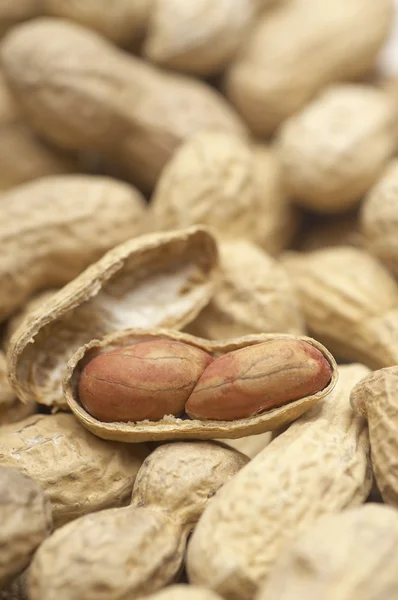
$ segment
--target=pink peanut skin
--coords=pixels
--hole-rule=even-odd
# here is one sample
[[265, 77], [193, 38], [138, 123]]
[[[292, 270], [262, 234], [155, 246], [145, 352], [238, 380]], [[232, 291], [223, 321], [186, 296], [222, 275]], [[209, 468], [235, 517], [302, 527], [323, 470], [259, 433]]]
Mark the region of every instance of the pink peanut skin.
[[184, 411], [185, 403], [203, 372], [213, 359], [210, 355], [198, 348], [183, 343], [165, 339], [158, 339], [139, 343], [99, 355], [89, 362], [84, 368], [81, 374], [78, 387], [79, 397], [83, 406], [92, 416], [104, 422], [123, 422], [147, 420], [158, 421], [166, 415], [178, 415]]
[[331, 379], [332, 374], [330, 365], [321, 352], [303, 340], [280, 339], [268, 341], [231, 352], [213, 361], [203, 373], [186, 404], [185, 410], [190, 417], [205, 420], [234, 420], [249, 417], [267, 410], [278, 407], [319, 392], [327, 386]]

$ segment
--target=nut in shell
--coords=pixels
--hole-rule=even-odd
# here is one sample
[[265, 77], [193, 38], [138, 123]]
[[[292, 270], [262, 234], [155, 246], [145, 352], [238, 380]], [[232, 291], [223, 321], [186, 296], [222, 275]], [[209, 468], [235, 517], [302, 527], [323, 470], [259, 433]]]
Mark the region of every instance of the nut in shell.
[[[66, 375], [63, 382], [64, 394], [69, 407], [83, 426], [102, 438], [130, 442], [182, 439], [193, 439], [236, 438], [271, 430], [296, 419], [320, 400], [328, 395], [334, 387], [337, 379], [337, 368], [334, 359], [326, 349], [316, 341], [306, 337], [276, 334], [253, 335], [229, 340], [209, 341], [172, 330], [155, 329], [149, 330], [122, 330], [98, 340], [94, 340], [77, 350], [68, 362]], [[260, 413], [227, 421], [228, 405], [226, 407], [224, 420], [206, 419], [189, 419], [168, 415], [157, 421], [115, 422], [101, 422], [86, 411], [79, 399], [78, 387], [82, 371], [88, 363], [96, 357], [113, 350], [143, 342], [162, 339], [178, 341], [195, 347], [207, 353], [215, 359], [222, 357], [231, 352], [252, 348], [253, 352], [263, 344], [268, 344], [272, 347], [280, 342], [284, 348], [297, 344], [309, 345], [312, 352], [320, 353], [327, 366], [329, 381], [325, 387], [307, 395], [283, 405]], [[280, 370], [283, 365], [283, 356], [277, 366]]]
[[31, 600], [49, 600], [55, 596], [61, 600], [115, 600], [146, 596], [173, 582], [180, 571], [185, 552], [186, 540], [206, 506], [212, 502], [220, 487], [232, 478], [247, 462], [247, 458], [235, 451], [213, 442], [179, 442], [160, 446], [144, 461], [134, 487], [130, 506], [87, 515], [59, 529], [37, 552], [29, 570], [29, 595]]
[[0, 443], [0, 465], [17, 468], [37, 482], [51, 501], [54, 523], [56, 527], [90, 512], [121, 505], [126, 502], [131, 492], [137, 472], [149, 451], [145, 446], [130, 446], [105, 442], [82, 428], [73, 415], [60, 413], [56, 415], [35, 415], [27, 418], [17, 424], [7, 425], [1, 428]]
[[15, 468], [8, 468], [2, 464], [0, 468], [0, 588], [8, 583], [28, 565], [36, 549], [51, 532], [52, 526], [51, 506], [49, 500], [36, 482]]

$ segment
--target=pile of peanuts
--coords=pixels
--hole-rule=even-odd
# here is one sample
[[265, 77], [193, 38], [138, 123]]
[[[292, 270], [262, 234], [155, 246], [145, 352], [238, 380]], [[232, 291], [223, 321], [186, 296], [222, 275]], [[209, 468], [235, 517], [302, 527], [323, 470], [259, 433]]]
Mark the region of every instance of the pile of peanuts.
[[398, 16], [398, 1], [386, 0], [12, 0], [0, 6], [0, 600], [393, 600], [398, 597], [398, 103]]

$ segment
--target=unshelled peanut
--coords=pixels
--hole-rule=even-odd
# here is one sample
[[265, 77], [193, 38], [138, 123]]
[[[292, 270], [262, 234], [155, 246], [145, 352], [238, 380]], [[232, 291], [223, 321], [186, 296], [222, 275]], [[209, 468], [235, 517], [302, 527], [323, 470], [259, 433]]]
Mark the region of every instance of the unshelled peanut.
[[293, 199], [303, 207], [318, 213], [337, 213], [346, 211], [358, 204], [362, 197], [377, 180], [388, 160], [395, 150], [394, 124], [394, 109], [388, 95], [382, 91], [363, 85], [345, 84], [328, 88], [302, 111], [284, 122], [278, 138], [278, 146], [288, 191]]
[[389, 367], [371, 373], [356, 385], [351, 393], [351, 404], [354, 409], [368, 420], [372, 463], [378, 488], [385, 503], [398, 507], [398, 478], [395, 466], [398, 449], [398, 443], [396, 433], [398, 421], [398, 400], [397, 396], [398, 366]]
[[152, 0], [114, 0], [110, 2], [106, 0], [81, 0], [75, 2], [68, 0], [41, 0], [44, 12], [49, 15], [70, 20], [95, 30], [116, 43], [129, 46], [144, 35], [146, 27]]
[[365, 199], [361, 209], [360, 223], [365, 245], [371, 253], [378, 257], [388, 268], [394, 275], [398, 275], [398, 160], [394, 159], [386, 168], [381, 178], [369, 193]]
[[230, 480], [240, 468], [246, 464], [248, 459], [236, 451], [211, 442], [179, 442], [160, 446], [150, 454], [141, 467], [135, 483], [130, 506], [124, 508], [108, 510], [83, 517], [61, 528], [41, 545], [31, 565], [28, 578], [29, 596], [31, 600], [49, 600], [56, 597], [60, 600], [118, 600], [122, 598], [138, 598], [149, 594], [173, 582], [181, 569], [187, 538], [207, 505], [212, 502], [220, 487]]
[[347, 360], [360, 361], [372, 368], [380, 368], [393, 365], [398, 362], [398, 286], [392, 275], [378, 260], [363, 249], [345, 246], [337, 246], [306, 253], [287, 253], [283, 262], [298, 292], [310, 332], [317, 339], [321, 340], [337, 357]]
[[125, 503], [131, 491], [137, 472], [148, 452], [147, 448], [141, 445], [129, 446], [100, 440], [85, 430], [71, 414], [61, 414], [54, 415], [34, 415], [15, 424], [7, 425], [1, 428], [0, 443], [0, 464], [18, 469], [36, 481], [46, 494], [51, 502], [54, 524], [57, 527], [82, 515], [102, 509], [121, 505]]
[[51, 532], [52, 528], [51, 506], [49, 501], [37, 483], [16, 469], [0, 466], [0, 589], [28, 565], [36, 549]]
[[209, 339], [223, 339], [256, 333], [267, 333], [280, 332], [296, 334], [305, 334], [305, 323], [297, 295], [286, 272], [278, 262], [249, 241], [242, 240], [219, 243], [220, 262], [217, 277], [217, 284], [211, 300], [198, 316], [186, 329], [189, 333]]
[[318, 598], [325, 600], [372, 600], [391, 599], [398, 595], [398, 562], [395, 551], [398, 540], [398, 512], [386, 506], [374, 504], [367, 505], [346, 510], [340, 513], [324, 516], [299, 535], [280, 557], [265, 587], [257, 597], [257, 600], [306, 600]]
[[33, 293], [53, 286], [61, 286], [73, 279], [90, 264], [100, 258], [107, 250], [128, 239], [142, 233], [146, 208], [141, 194], [128, 184], [106, 177], [66, 175], [41, 178], [14, 188], [3, 195], [1, 199], [2, 218], [0, 222], [0, 245], [2, 249], [2, 259], [0, 267], [0, 321], [3, 321], [24, 304]]
[[2, 43], [1, 59], [7, 80], [18, 100], [27, 121], [46, 138], [65, 149], [94, 151], [119, 162], [125, 166], [127, 174], [139, 185], [149, 190], [153, 188], [161, 170], [176, 148], [185, 138], [202, 129], [220, 128], [243, 134], [245, 130], [239, 118], [221, 95], [207, 85], [186, 77], [163, 72], [136, 57], [120, 52], [98, 34], [70, 22], [48, 18], [33, 21], [15, 28]]
[[257, 136], [270, 135], [285, 119], [299, 110], [320, 90], [326, 85], [336, 81], [355, 79], [367, 73], [375, 63], [380, 49], [388, 34], [393, 12], [393, 0], [322, 0], [289, 0], [278, 3], [270, 13], [265, 12], [248, 37], [247, 42], [237, 56], [228, 73], [226, 82], [227, 94]]
[[147, 596], [148, 600], [221, 600], [221, 597], [211, 590], [204, 587], [189, 585], [182, 585], [172, 585], [154, 594]]
[[187, 567], [190, 581], [195, 584], [206, 585], [228, 600], [247, 600], [253, 597], [272, 571], [280, 555], [296, 535], [322, 515], [364, 502], [371, 487], [371, 475], [368, 434], [365, 420], [353, 412], [349, 404], [349, 395], [353, 386], [368, 373], [368, 369], [360, 364], [340, 367], [340, 378], [334, 391], [324, 400], [293, 424], [266, 447], [227, 484], [205, 511], [194, 532], [188, 548]]

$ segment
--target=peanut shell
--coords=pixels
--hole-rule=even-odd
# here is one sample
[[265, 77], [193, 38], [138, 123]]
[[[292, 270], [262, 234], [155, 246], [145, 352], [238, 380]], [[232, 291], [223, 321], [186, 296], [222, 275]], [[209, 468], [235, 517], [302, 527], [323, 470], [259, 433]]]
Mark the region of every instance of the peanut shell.
[[18, 577], [13, 579], [10, 584], [0, 590], [0, 600], [29, 600], [27, 594], [26, 583], [25, 578], [26, 570]]
[[37, 404], [33, 401], [29, 401], [26, 403], [22, 403], [16, 396], [14, 392], [11, 388], [8, 380], [6, 359], [4, 353], [0, 351], [0, 426], [22, 420], [27, 417], [36, 412], [37, 408]]
[[328, 347], [333, 354], [345, 360], [359, 361], [375, 369], [393, 365], [398, 362], [398, 285], [391, 275], [382, 264], [364, 250], [352, 247], [340, 246], [307, 253], [287, 253], [282, 262], [290, 275], [299, 295], [310, 333]]
[[254, 435], [248, 436], [237, 439], [226, 439], [220, 440], [229, 446], [239, 451], [249, 457], [250, 459], [253, 458], [271, 442], [272, 436], [272, 432], [263, 432], [265, 433]]
[[52, 18], [42, 18], [18, 27], [8, 34], [2, 45], [1, 58], [6, 77], [29, 123], [47, 139], [64, 149], [92, 151], [104, 157], [108, 157], [124, 166], [129, 177], [148, 191], [152, 189], [163, 167], [182, 141], [202, 129], [224, 129], [244, 136], [246, 130], [236, 113], [220, 94], [204, 83], [179, 75], [163, 72], [140, 59], [118, 50], [96, 33], [73, 23]]
[[[332, 391], [337, 379], [337, 369], [334, 359], [326, 349], [315, 340], [302, 336], [294, 336], [273, 334], [253, 335], [229, 340], [209, 341], [173, 330], [159, 329], [130, 329], [107, 335], [100, 340], [94, 340], [78, 349], [68, 362], [66, 374], [63, 383], [65, 398], [70, 409], [85, 428], [101, 438], [131, 442], [186, 439], [237, 438], [260, 433], [274, 429], [297, 418]], [[77, 389], [82, 369], [91, 360], [102, 353], [150, 339], [169, 339], [184, 342], [201, 349], [210, 354], [213, 358], [224, 355], [231, 351], [268, 341], [281, 340], [299, 340], [307, 342], [321, 353], [330, 365], [332, 376], [330, 383], [326, 388], [314, 394], [260, 414], [231, 421], [188, 419], [167, 415], [159, 421], [145, 421], [125, 423], [121, 422], [106, 423], [98, 420], [88, 414], [79, 401]]]
[[216, 2], [212, 0], [197, 0], [191, 3], [184, 0], [153, 0], [151, 7], [147, 34], [144, 46], [144, 55], [150, 60], [167, 68], [183, 71], [201, 76], [214, 74], [222, 70], [233, 57], [239, 47], [255, 16], [255, 8], [253, 0], [223, 0]]
[[386, 506], [374, 504], [367, 505], [346, 510], [340, 513], [324, 516], [297, 537], [281, 556], [270, 576], [267, 584], [257, 597], [257, 600], [306, 600], [314, 598], [325, 600], [377, 600], [393, 598], [398, 595], [398, 562], [395, 551], [398, 541], [398, 512]]
[[41, 140], [33, 133], [23, 121], [16, 104], [8, 89], [3, 73], [0, 71], [0, 191], [6, 190], [23, 183], [43, 176], [67, 173], [77, 169], [73, 160], [56, 151]]
[[216, 594], [211, 590], [204, 587], [180, 584], [181, 585], [172, 585], [158, 592], [147, 597], [148, 600], [221, 600], [221, 597]]
[[257, 143], [252, 148], [254, 165], [254, 176], [255, 192], [258, 196], [259, 212], [256, 223], [253, 227], [258, 227], [258, 232], [256, 236], [256, 241], [261, 247], [272, 255], [278, 255], [281, 251], [289, 246], [298, 230], [301, 219], [299, 212], [287, 195], [282, 166], [275, 147]]
[[369, 456], [369, 441], [365, 420], [353, 412], [349, 404], [349, 394], [352, 388], [369, 370], [363, 365], [340, 366], [340, 378], [334, 391], [284, 431], [242, 469], [219, 493], [205, 511], [191, 538], [187, 556], [187, 570], [190, 582], [211, 588], [227, 600], [252, 599], [268, 576], [285, 547], [304, 529], [322, 515], [363, 503], [369, 492], [372, 480]]
[[300, 112], [285, 121], [280, 130], [277, 142], [288, 192], [300, 206], [314, 212], [330, 214], [343, 212], [357, 205], [363, 196], [377, 180], [395, 148], [394, 129], [393, 130], [394, 112], [389, 98], [383, 91], [364, 85], [335, 85], [327, 89]]
[[238, 240], [219, 244], [220, 260], [218, 279], [212, 299], [193, 322], [187, 326], [187, 332], [208, 339], [223, 339], [248, 335], [252, 333], [284, 333], [301, 334], [305, 333], [305, 325], [298, 298], [287, 274], [279, 263], [248, 241]]
[[51, 506], [49, 501], [37, 483], [16, 469], [2, 466], [0, 468], [0, 587], [8, 583], [28, 565], [36, 549], [51, 532], [52, 528]]
[[97, 31], [117, 44], [128, 45], [141, 38], [146, 28], [148, 17], [152, 2], [148, 0], [112, 0], [81, 0], [77, 1], [63, 0], [41, 0], [46, 14], [61, 18], [70, 20]]
[[15, 467], [36, 481], [41, 487], [51, 501], [54, 524], [57, 527], [82, 515], [103, 509], [123, 505], [130, 494], [137, 472], [149, 451], [145, 446], [139, 445], [134, 447], [103, 441], [92, 435], [79, 425], [73, 415], [60, 413], [56, 415], [35, 415], [27, 418], [17, 424], [7, 425], [1, 428], [0, 443], [0, 462], [2, 466]]
[[325, 86], [336, 81], [357, 79], [368, 72], [374, 65], [379, 51], [388, 34], [393, 12], [393, 0], [322, 0], [290, 0], [286, 2], [280, 2], [270, 11], [265, 12], [251, 31], [246, 42], [228, 71], [226, 83], [227, 95], [257, 136], [264, 137], [271, 134], [285, 119], [299, 110]]
[[398, 444], [396, 432], [398, 420], [398, 396], [397, 392], [398, 372], [398, 366], [388, 367], [371, 373], [356, 385], [351, 393], [351, 404], [354, 410], [365, 417], [368, 421], [372, 463], [377, 485], [384, 502], [398, 508], [398, 478], [396, 470], [396, 458], [398, 454]]
[[1, 3], [0, 8], [0, 37], [9, 29], [21, 22], [38, 16], [42, 13], [42, 0], [13, 0], [10, 2], [6, 1]]
[[398, 275], [398, 159], [394, 159], [388, 165], [380, 179], [369, 193], [365, 199], [361, 209], [361, 231], [363, 235], [365, 245], [369, 251], [381, 260], [394, 275]]
[[192, 320], [210, 299], [213, 285], [212, 274], [217, 258], [215, 241], [207, 230], [197, 227], [177, 232], [145, 235], [124, 243], [110, 251], [98, 261], [54, 295], [41, 307], [29, 317], [29, 324], [22, 323], [11, 339], [8, 349], [8, 365], [10, 381], [18, 397], [24, 401], [34, 398], [37, 402], [56, 408], [67, 406], [62, 394], [61, 383], [67, 360], [76, 349], [88, 342], [109, 332], [133, 326], [138, 327], [167, 326], [182, 327]]
[[0, 267], [0, 321], [4, 320], [24, 304], [32, 294], [45, 288], [62, 286], [75, 277], [90, 264], [100, 258], [108, 250], [142, 232], [146, 208], [141, 194], [127, 184], [105, 177], [95, 177], [75, 175], [64, 175], [43, 178], [17, 187], [4, 194], [1, 199], [3, 217], [0, 226], [0, 239], [3, 255]]
[[181, 569], [187, 538], [205, 508], [222, 485], [234, 476], [239, 469], [247, 463], [247, 458], [235, 451], [212, 442], [180, 442], [159, 446], [144, 462], [137, 477], [132, 496], [131, 505], [125, 508], [108, 510], [85, 516], [61, 528], [37, 552], [29, 570], [28, 585], [30, 600], [49, 600], [56, 597], [60, 600], [117, 600], [145, 596], [173, 582]]

